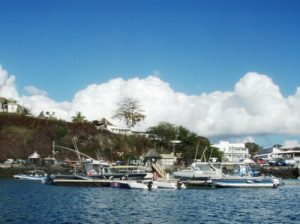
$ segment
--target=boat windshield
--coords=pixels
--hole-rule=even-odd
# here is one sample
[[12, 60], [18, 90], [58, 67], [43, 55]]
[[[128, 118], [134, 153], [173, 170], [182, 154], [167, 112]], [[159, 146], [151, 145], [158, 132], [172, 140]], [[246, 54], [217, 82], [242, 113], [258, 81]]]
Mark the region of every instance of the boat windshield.
[[194, 170], [203, 171], [215, 171], [214, 167], [209, 164], [196, 164], [194, 168]]

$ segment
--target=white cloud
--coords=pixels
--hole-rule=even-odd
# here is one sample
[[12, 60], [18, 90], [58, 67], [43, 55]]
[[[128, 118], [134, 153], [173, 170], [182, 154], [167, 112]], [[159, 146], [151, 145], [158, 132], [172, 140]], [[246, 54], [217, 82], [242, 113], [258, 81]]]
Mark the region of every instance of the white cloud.
[[48, 94], [47, 92], [36, 87], [32, 86], [25, 86], [25, 90], [28, 95], [38, 95], [47, 96]]
[[18, 93], [16, 89], [15, 82], [15, 76], [9, 76], [7, 72], [7, 71], [4, 70], [0, 64], [0, 96], [8, 98], [17, 99], [19, 98]]
[[293, 147], [298, 146], [299, 148], [300, 145], [298, 141], [296, 140], [286, 140], [283, 144], [284, 147]]
[[139, 129], [144, 129], [157, 124], [161, 121], [165, 121], [184, 126], [200, 135], [208, 137], [220, 135], [233, 136], [253, 136], [259, 134], [285, 134], [300, 135], [300, 86], [294, 94], [286, 98], [282, 96], [280, 89], [267, 75], [259, 74], [254, 72], [248, 73], [244, 76], [236, 83], [234, 91], [230, 92], [223, 92], [217, 91], [209, 93], [204, 93], [200, 95], [190, 95], [174, 91], [169, 84], [161, 80], [157, 71], [155, 75], [151, 75], [146, 78], [134, 78], [127, 80], [121, 78], [113, 79], [105, 83], [99, 84], [92, 84], [77, 92], [71, 102], [57, 102], [47, 96], [46, 92], [35, 87], [27, 87], [27, 92], [31, 94], [19, 97], [15, 87], [15, 80], [14, 76], [8, 76], [7, 72], [0, 68], [0, 94], [7, 97], [16, 98], [24, 105], [31, 109], [34, 115], [38, 115], [43, 109], [50, 108], [58, 108], [67, 112], [69, 118], [79, 111], [90, 120], [99, 119], [103, 117], [110, 119], [116, 109], [117, 102], [126, 97], [133, 97], [140, 101], [147, 115], [145, 122], [140, 125]]

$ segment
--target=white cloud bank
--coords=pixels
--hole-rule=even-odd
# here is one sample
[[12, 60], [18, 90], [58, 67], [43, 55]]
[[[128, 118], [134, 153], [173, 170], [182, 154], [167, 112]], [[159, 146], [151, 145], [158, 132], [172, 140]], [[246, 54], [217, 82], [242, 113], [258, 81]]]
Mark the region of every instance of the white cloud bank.
[[35, 87], [27, 87], [28, 95], [19, 96], [16, 88], [14, 76], [9, 76], [7, 72], [0, 67], [0, 96], [13, 98], [31, 110], [34, 115], [38, 115], [43, 109], [50, 108], [59, 108], [67, 112], [68, 116], [64, 119], [70, 119], [78, 110], [90, 120], [98, 119], [105, 117], [110, 119], [116, 109], [116, 105], [123, 97], [132, 97], [140, 101], [147, 115], [145, 122], [140, 125], [139, 129], [144, 129], [150, 126], [156, 125], [161, 121], [165, 121], [184, 126], [200, 135], [208, 137], [220, 135], [238, 135], [277, 134], [300, 135], [300, 87], [298, 87], [296, 93], [286, 98], [282, 95], [278, 86], [274, 84], [271, 78], [265, 75], [252, 72], [248, 73], [239, 80], [236, 84], [233, 92], [223, 92], [217, 91], [209, 93], [204, 93], [200, 95], [189, 95], [174, 91], [169, 84], [163, 81], [156, 76], [149, 76], [143, 79], [138, 78], [134, 78], [127, 80], [120, 78], [110, 80], [106, 83], [90, 85], [76, 93], [71, 102], [57, 102], [47, 96], [46, 92]]

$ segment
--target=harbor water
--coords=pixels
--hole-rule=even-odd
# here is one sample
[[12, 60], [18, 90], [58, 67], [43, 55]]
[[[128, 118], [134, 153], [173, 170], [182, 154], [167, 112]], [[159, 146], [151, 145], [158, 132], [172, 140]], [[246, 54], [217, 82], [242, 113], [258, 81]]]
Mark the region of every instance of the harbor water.
[[132, 190], [109, 188], [67, 187], [61, 187], [50, 185], [44, 185], [37, 181], [30, 181], [7, 179], [0, 179], [0, 224], [13, 223], [300, 223], [300, 180], [287, 181], [285, 185], [275, 189], [211, 189], [159, 190]]

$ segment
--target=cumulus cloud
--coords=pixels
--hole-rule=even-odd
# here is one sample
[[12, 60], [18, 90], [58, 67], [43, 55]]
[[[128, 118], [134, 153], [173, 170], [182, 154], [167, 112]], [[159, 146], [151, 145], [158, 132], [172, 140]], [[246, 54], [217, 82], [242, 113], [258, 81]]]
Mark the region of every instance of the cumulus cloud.
[[300, 145], [298, 141], [296, 140], [286, 140], [283, 144], [284, 147], [299, 147]]
[[[215, 136], [254, 136], [260, 134], [287, 134], [300, 135], [300, 87], [296, 90], [295, 94], [286, 98], [281, 94], [280, 89], [272, 80], [269, 76], [252, 72], [246, 74], [236, 83], [234, 91], [228, 92], [217, 91], [198, 95], [188, 95], [184, 93], [177, 92], [166, 82], [160, 79], [157, 72], [145, 78], [134, 78], [127, 80], [120, 78], [113, 79], [105, 83], [97, 84], [92, 84], [77, 92], [70, 102], [58, 102], [48, 97], [46, 92], [35, 87], [26, 87], [28, 95], [18, 96], [15, 86], [15, 77], [8, 75], [6, 71], [0, 68], [0, 94], [7, 97], [16, 98], [31, 110], [33, 114], [38, 115], [44, 108], [58, 108], [64, 111], [68, 120], [79, 111], [90, 120], [99, 119], [103, 117], [110, 119], [113, 115], [119, 101], [125, 97], [132, 97], [139, 100], [147, 115], [146, 121], [137, 128], [143, 130], [151, 126], [157, 125], [160, 121], [166, 121], [178, 125], [182, 125], [195, 132], [200, 135], [208, 137]], [[119, 121], [113, 121], [115, 124]]]
[[9, 76], [7, 72], [7, 71], [4, 70], [0, 64], [0, 96], [9, 98], [18, 99], [18, 93], [16, 89], [15, 82], [15, 76]]
[[28, 95], [38, 95], [47, 96], [48, 94], [47, 92], [36, 87], [32, 86], [25, 86], [25, 90]]

